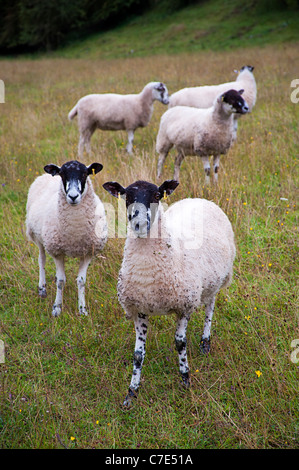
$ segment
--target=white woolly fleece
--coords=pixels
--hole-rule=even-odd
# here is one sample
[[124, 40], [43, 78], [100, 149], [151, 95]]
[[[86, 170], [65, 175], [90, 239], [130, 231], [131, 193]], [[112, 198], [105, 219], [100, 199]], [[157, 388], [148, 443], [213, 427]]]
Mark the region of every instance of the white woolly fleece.
[[148, 315], [157, 315], [175, 313], [189, 317], [193, 311], [201, 305], [209, 303], [219, 290], [231, 282], [235, 252], [234, 236], [231, 225], [227, 217], [219, 207], [212, 202], [202, 199], [184, 199], [174, 204], [164, 213], [161, 203], [154, 223], [152, 227], [148, 238], [137, 238], [128, 236], [126, 240], [123, 259], [118, 282], [118, 298], [128, 317], [133, 319], [141, 312]]
[[176, 106], [189, 106], [199, 108], [208, 108], [212, 106], [214, 101], [217, 96], [231, 89], [238, 91], [244, 88], [244, 93], [242, 96], [249, 106], [249, 112], [251, 112], [256, 102], [257, 94], [257, 88], [255, 78], [252, 72], [246, 68], [241, 71], [235, 81], [228, 82], [217, 85], [210, 85], [194, 87], [188, 87], [180, 90], [172, 94], [169, 99], [169, 108]]

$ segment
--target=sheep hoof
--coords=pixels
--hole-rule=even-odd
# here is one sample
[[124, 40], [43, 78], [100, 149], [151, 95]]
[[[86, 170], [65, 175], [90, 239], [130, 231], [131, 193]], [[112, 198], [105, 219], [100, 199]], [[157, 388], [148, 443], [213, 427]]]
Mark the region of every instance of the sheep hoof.
[[183, 385], [184, 389], [189, 389], [190, 387], [190, 382], [189, 373], [187, 372], [185, 373], [181, 373], [182, 383], [182, 387]]
[[41, 298], [46, 298], [47, 296], [47, 294], [45, 286], [44, 286], [40, 288], [39, 286], [38, 293]]
[[87, 316], [88, 315], [88, 311], [87, 311], [86, 307], [84, 307], [80, 306], [79, 309], [79, 315], [83, 315]]
[[123, 407], [127, 408], [131, 408], [133, 406], [134, 402], [137, 398], [137, 391], [130, 388], [128, 394], [125, 399], [123, 403]]
[[52, 312], [52, 316], [54, 317], [58, 317], [61, 313], [62, 309], [62, 305], [60, 304], [56, 305], [55, 303], [53, 306]]
[[210, 351], [210, 338], [202, 338], [200, 344], [200, 352], [203, 354], [207, 355]]

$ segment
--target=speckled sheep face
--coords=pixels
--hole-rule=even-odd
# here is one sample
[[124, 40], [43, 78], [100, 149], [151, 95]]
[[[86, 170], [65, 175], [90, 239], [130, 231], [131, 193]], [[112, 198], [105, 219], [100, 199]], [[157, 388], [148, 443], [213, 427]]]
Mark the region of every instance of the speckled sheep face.
[[94, 163], [87, 167], [83, 164], [77, 161], [70, 161], [62, 165], [62, 167], [52, 164], [46, 165], [44, 168], [45, 171], [53, 176], [57, 175], [61, 176], [63, 189], [66, 197], [66, 201], [71, 205], [78, 205], [81, 201], [85, 193], [86, 187], [86, 183], [87, 177], [91, 174], [95, 174], [99, 172], [104, 167], [99, 163]]
[[246, 114], [249, 110], [249, 108], [247, 103], [241, 96], [244, 91], [245, 90], [241, 90], [237, 91], [232, 89], [222, 94], [220, 98], [223, 104], [223, 110], [224, 110], [226, 114], [230, 114], [234, 113], [241, 114]]
[[157, 82], [154, 86], [153, 91], [153, 98], [161, 102], [166, 105], [169, 104], [169, 99], [168, 92], [167, 88], [165, 84], [161, 82]]
[[139, 238], [146, 238], [148, 235], [156, 217], [159, 202], [164, 195], [170, 195], [179, 184], [176, 180], [167, 180], [159, 187], [154, 184], [144, 181], [137, 181], [126, 188], [123, 188], [118, 182], [107, 182], [102, 186], [111, 194], [116, 197], [120, 195], [125, 198], [126, 202], [128, 222], [134, 234]]

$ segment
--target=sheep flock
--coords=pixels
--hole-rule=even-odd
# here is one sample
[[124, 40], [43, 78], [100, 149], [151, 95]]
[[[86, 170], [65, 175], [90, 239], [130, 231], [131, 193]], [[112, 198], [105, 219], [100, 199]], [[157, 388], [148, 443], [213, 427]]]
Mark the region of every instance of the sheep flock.
[[[38, 259], [39, 271], [38, 294], [43, 299], [47, 295], [45, 266], [47, 254], [53, 258], [56, 268], [56, 296], [52, 309], [53, 318], [62, 313], [64, 287], [66, 280], [64, 265], [66, 257], [78, 258], [80, 262], [77, 280], [79, 314], [88, 315], [85, 298], [85, 287], [87, 280], [87, 270], [91, 262], [103, 249], [109, 250], [108, 229], [104, 204], [93, 188], [92, 180], [104, 167], [97, 161], [86, 166], [83, 162], [84, 151], [91, 155], [91, 138], [96, 129], [114, 131], [124, 130], [128, 133], [127, 153], [132, 154], [135, 130], [149, 126], [156, 100], [168, 107], [161, 118], [156, 140], [157, 164], [157, 184], [139, 179], [126, 187], [115, 181], [107, 181], [102, 188], [126, 203], [127, 233], [122, 262], [116, 287], [118, 298], [127, 318], [134, 322], [136, 337], [131, 381], [123, 405], [128, 408], [134, 403], [139, 391], [149, 320], [153, 315], [176, 315], [177, 323], [174, 339], [179, 361], [180, 378], [185, 389], [191, 385], [187, 355], [187, 326], [192, 313], [203, 307], [205, 311], [203, 333], [198, 345], [203, 354], [210, 354], [211, 327], [217, 293], [231, 283], [236, 249], [233, 228], [228, 218], [217, 204], [206, 199], [185, 198], [166, 208], [165, 200], [178, 187], [182, 163], [187, 156], [196, 156], [202, 159], [206, 183], [210, 183], [210, 157], [213, 157], [213, 182], [217, 183], [221, 156], [227, 154], [232, 145], [237, 145], [238, 122], [241, 116], [252, 112], [256, 101], [257, 89], [252, 66], [246, 65], [241, 68], [235, 81], [185, 88], [170, 95], [166, 85], [162, 81], [148, 82], [139, 93], [123, 95], [114, 93], [90, 94], [80, 98], [67, 116], [71, 122], [77, 116], [79, 133], [78, 158], [62, 164], [50, 163], [44, 167], [45, 174], [36, 178], [29, 188], [26, 210], [26, 233], [29, 240], [35, 243], [39, 251]], [[160, 181], [165, 169], [165, 159], [172, 148], [176, 149], [173, 178]]]

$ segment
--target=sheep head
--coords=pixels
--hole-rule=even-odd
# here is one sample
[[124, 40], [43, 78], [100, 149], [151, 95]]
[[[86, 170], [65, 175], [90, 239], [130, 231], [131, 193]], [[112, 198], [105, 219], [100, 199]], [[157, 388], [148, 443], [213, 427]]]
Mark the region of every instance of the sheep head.
[[247, 102], [243, 99], [242, 95], [244, 91], [244, 88], [238, 91], [231, 89], [219, 96], [217, 101], [222, 104], [223, 111], [227, 114], [234, 114], [232, 113], [241, 114], [246, 114], [249, 110]]
[[164, 197], [166, 197], [172, 193], [178, 185], [178, 181], [172, 180], [167, 180], [159, 187], [154, 184], [144, 181], [137, 181], [125, 188], [116, 182], [108, 182], [103, 184], [104, 189], [106, 190], [115, 197], [121, 197], [125, 198], [127, 210], [127, 214], [128, 222], [135, 236], [139, 238], [146, 238], [148, 235], [155, 220], [160, 200]]
[[49, 173], [53, 176], [58, 175], [61, 177], [63, 190], [65, 194], [66, 200], [70, 205], [78, 205], [81, 201], [85, 193], [86, 187], [86, 182], [88, 175], [95, 174], [101, 171], [103, 167], [101, 163], [93, 163], [87, 167], [83, 164], [75, 160], [73, 160], [65, 163], [60, 167], [54, 164], [49, 164], [44, 167], [45, 172]]

